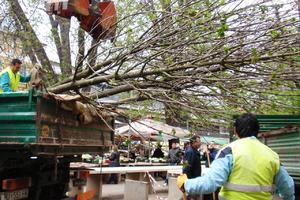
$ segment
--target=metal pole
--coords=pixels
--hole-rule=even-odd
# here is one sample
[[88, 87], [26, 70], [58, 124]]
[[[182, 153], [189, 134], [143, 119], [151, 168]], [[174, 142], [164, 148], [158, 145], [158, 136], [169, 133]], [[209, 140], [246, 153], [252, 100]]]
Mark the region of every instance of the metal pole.
[[128, 145], [128, 160], [130, 158], [130, 154], [131, 142], [131, 120], [129, 117], [129, 125], [128, 138], [129, 142]]

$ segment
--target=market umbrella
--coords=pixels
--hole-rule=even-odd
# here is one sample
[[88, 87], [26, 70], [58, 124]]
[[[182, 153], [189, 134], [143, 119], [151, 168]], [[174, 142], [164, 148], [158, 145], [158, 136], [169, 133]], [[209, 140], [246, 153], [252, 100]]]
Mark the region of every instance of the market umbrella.
[[141, 119], [130, 123], [122, 127], [116, 129], [115, 134], [116, 132], [116, 135], [130, 136], [132, 138], [137, 138], [155, 140], [162, 140], [166, 141], [175, 138], [180, 138], [189, 135], [189, 131], [185, 129], [178, 127], [171, 126], [162, 122], [157, 121], [152, 119]]

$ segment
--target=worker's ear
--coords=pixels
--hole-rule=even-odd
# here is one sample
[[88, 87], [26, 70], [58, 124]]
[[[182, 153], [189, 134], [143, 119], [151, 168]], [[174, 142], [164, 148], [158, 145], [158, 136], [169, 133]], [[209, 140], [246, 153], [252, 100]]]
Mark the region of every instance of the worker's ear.
[[236, 127], [234, 127], [233, 130], [234, 135], [236, 135], [239, 139], [240, 137], [236, 129]]

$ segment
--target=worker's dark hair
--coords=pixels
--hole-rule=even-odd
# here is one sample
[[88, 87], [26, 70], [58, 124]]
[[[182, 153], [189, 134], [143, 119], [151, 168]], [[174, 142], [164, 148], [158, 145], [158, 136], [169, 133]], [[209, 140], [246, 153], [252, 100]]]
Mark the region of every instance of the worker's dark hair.
[[14, 65], [18, 64], [22, 64], [21, 60], [17, 59], [12, 59], [11, 64]]
[[246, 113], [242, 115], [235, 120], [234, 126], [236, 129], [236, 131], [240, 138], [248, 137], [253, 136], [257, 137], [257, 135], [259, 131], [259, 123], [255, 115], [250, 113]]
[[192, 145], [197, 139], [198, 137], [200, 140], [200, 136], [196, 135], [193, 135], [190, 139], [190, 144]]

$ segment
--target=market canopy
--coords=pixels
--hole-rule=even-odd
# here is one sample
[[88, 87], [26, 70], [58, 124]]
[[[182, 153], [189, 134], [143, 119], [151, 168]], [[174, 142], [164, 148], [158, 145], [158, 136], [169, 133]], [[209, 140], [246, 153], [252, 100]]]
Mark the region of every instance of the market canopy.
[[188, 130], [178, 127], [171, 126], [165, 123], [153, 120], [154, 119], [139, 119], [141, 120], [137, 120], [115, 130], [115, 134], [117, 135], [129, 137], [129, 136], [134, 139], [144, 139], [157, 140], [161, 140], [166, 141], [175, 138], [182, 138], [187, 136], [191, 133]]
[[204, 136], [200, 136], [201, 140], [202, 145], [203, 144], [207, 144], [213, 141], [217, 144], [222, 146], [223, 145], [228, 144], [229, 142], [229, 136], [228, 138], [218, 137]]

